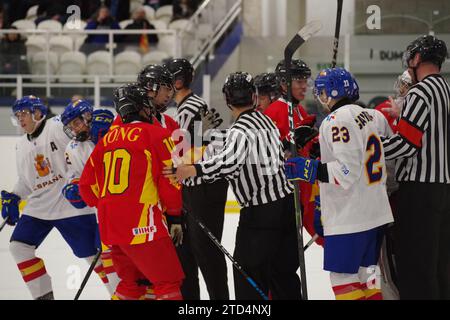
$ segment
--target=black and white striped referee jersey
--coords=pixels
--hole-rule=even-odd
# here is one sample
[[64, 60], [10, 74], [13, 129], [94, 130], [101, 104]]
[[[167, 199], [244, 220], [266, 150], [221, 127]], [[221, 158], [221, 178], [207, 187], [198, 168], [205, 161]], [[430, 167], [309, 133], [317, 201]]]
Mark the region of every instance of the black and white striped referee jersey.
[[[180, 103], [177, 109], [177, 114], [175, 119], [181, 129], [185, 130], [189, 133], [191, 141], [191, 148], [196, 147], [201, 148], [203, 144], [203, 139], [206, 138], [213, 141], [204, 149], [202, 159], [208, 159], [214, 155], [216, 151], [223, 147], [223, 141], [225, 138], [225, 133], [219, 130], [211, 131], [209, 137], [201, 137], [201, 129], [200, 125], [201, 117], [200, 113], [208, 110], [208, 107], [205, 101], [200, 97], [193, 93], [189, 93]], [[198, 177], [191, 177], [182, 181], [183, 185], [190, 187], [198, 185], [205, 182], [210, 183], [218, 179], [210, 179]], [[194, 125], [197, 120], [198, 124]]]
[[191, 93], [184, 98], [180, 103], [177, 109], [176, 121], [179, 125], [181, 129], [184, 129], [188, 131], [192, 130], [191, 124], [195, 121], [200, 121], [200, 111], [205, 111], [209, 109], [205, 101], [197, 95], [193, 93]]
[[410, 89], [406, 97], [398, 126], [398, 133], [388, 138], [383, 139], [384, 152], [387, 160], [396, 159], [396, 179], [401, 182], [407, 182], [450, 183], [450, 109], [450, 88], [448, 83], [440, 74], [434, 74], [426, 77]]
[[260, 112], [253, 110], [242, 112], [227, 132], [225, 145], [221, 151], [208, 160], [195, 164], [197, 174], [211, 178], [225, 178], [229, 181], [238, 202], [243, 207], [256, 206], [282, 199], [293, 192], [293, 185], [287, 181], [284, 170], [284, 162], [282, 146], [279, 136], [279, 132], [272, 120]]

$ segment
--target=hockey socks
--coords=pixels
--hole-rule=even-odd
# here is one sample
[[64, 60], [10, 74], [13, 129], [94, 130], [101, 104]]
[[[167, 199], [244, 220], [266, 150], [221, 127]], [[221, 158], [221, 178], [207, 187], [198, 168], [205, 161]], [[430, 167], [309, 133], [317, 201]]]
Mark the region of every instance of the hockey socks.
[[117, 274], [114, 267], [113, 262], [111, 255], [111, 251], [112, 250], [108, 249], [102, 252], [100, 257], [102, 262], [103, 268], [103, 270], [109, 282], [109, 285], [111, 289], [111, 290], [113, 294], [115, 290], [120, 281], [120, 279]]
[[51, 279], [46, 271], [45, 265], [43, 260], [35, 256], [35, 247], [16, 241], [11, 241], [9, 248], [11, 253], [34, 300], [52, 293]]
[[[108, 291], [110, 296], [113, 296], [114, 293], [117, 285], [118, 281], [113, 281], [113, 283], [111, 283], [110, 278], [105, 269], [103, 263], [102, 259], [99, 259], [96, 264], [94, 268], [94, 270], [105, 285], [105, 286]], [[94, 256], [89, 257], [85, 258], [89, 265], [90, 264], [91, 264], [94, 258]]]
[[358, 272], [359, 280], [360, 278], [361, 287], [364, 293], [367, 300], [383, 300], [380, 284], [380, 276], [381, 276], [380, 272], [377, 272], [377, 266], [373, 266], [371, 267], [360, 267]]
[[330, 272], [330, 278], [331, 282], [333, 291], [337, 300], [366, 300], [365, 294], [362, 288], [358, 274], [350, 274], [338, 273]]

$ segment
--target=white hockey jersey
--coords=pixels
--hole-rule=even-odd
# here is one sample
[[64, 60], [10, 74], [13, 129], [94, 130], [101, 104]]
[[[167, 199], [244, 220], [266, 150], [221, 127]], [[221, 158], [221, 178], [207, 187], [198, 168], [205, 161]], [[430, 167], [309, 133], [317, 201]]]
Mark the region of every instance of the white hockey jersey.
[[[91, 154], [95, 147], [95, 144], [90, 140], [85, 141], [81, 142], [79, 141], [71, 140], [69, 144], [67, 145], [65, 154], [66, 158], [66, 162], [68, 169], [66, 176], [66, 183], [71, 183], [74, 179], [76, 180], [80, 178], [84, 168], [85, 164], [88, 160]], [[96, 212], [96, 208], [90, 207], [90, 212]]]
[[16, 146], [16, 160], [18, 175], [18, 179], [12, 192], [21, 197], [21, 199], [28, 201], [22, 213], [24, 214], [44, 220], [55, 220], [93, 213], [92, 208], [77, 209], [72, 206], [63, 196], [61, 192], [66, 183], [66, 176], [68, 168], [66, 163], [65, 154], [66, 147], [70, 140], [63, 131], [63, 127], [59, 117], [54, 117], [46, 121], [40, 135], [36, 138], [29, 139], [25, 134], [18, 142]]
[[322, 219], [325, 236], [361, 232], [392, 222], [393, 218], [386, 190], [386, 179], [387, 175], [383, 147], [379, 135], [386, 136], [391, 134], [389, 126], [383, 115], [376, 110], [364, 109], [356, 105], [345, 105], [330, 114], [321, 124], [319, 137], [322, 163], [326, 163], [329, 176], [329, 183], [320, 183], [320, 188]]
[[70, 183], [72, 180], [80, 178], [84, 168], [85, 164], [88, 160], [91, 154], [95, 147], [95, 144], [90, 140], [82, 142], [71, 140], [66, 148], [66, 161], [68, 168], [66, 176], [68, 180], [67, 183]]

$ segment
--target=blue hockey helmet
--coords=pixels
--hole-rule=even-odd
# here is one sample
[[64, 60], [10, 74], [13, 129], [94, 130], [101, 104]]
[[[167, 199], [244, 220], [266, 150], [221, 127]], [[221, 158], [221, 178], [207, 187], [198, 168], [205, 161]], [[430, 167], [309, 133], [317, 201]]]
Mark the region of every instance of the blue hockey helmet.
[[78, 132], [74, 131], [69, 125], [73, 120], [78, 118], [82, 120], [86, 125], [89, 129], [91, 121], [93, 109], [92, 105], [88, 102], [84, 100], [78, 100], [68, 104], [65, 109], [61, 116], [61, 120], [64, 125], [64, 131], [69, 138], [74, 139], [78, 141], [85, 141], [89, 138], [90, 134], [89, 130], [86, 130]]
[[26, 110], [30, 110], [30, 112], [34, 114], [35, 110], [40, 110], [41, 113], [44, 118], [48, 114], [48, 109], [38, 97], [31, 95], [28, 96], [25, 96], [20, 99], [16, 100], [12, 107], [13, 111], [14, 114], [20, 111]]
[[359, 100], [359, 87], [356, 81], [353, 77], [352, 74], [343, 68], [328, 68], [321, 71], [315, 80], [314, 93], [318, 98], [324, 90], [328, 98], [332, 99], [337, 100], [344, 98], [348, 98], [353, 101]]
[[91, 113], [93, 112], [93, 108], [91, 104], [87, 101], [85, 100], [77, 100], [77, 101], [69, 103], [65, 108], [63, 114], [62, 112], [61, 119], [62, 123], [66, 126], [73, 120], [80, 117], [82, 118], [83, 114], [87, 113]]

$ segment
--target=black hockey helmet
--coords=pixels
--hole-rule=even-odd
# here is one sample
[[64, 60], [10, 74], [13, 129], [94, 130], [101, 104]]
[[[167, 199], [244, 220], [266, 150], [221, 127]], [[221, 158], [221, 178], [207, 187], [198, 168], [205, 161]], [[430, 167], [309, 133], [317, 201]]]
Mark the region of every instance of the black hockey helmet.
[[225, 97], [227, 105], [237, 107], [243, 107], [253, 105], [254, 101], [253, 96], [256, 92], [256, 86], [255, 88], [253, 77], [249, 73], [245, 72], [237, 72], [231, 74], [227, 77], [223, 86], [222, 91]]
[[127, 119], [131, 116], [137, 116], [143, 108], [147, 108], [149, 111], [149, 116], [153, 111], [149, 99], [147, 95], [147, 91], [143, 88], [137, 83], [130, 83], [121, 86], [115, 89], [113, 94], [113, 98], [115, 109], [125, 123]]
[[163, 66], [154, 64], [150, 64], [141, 71], [138, 76], [138, 82], [140, 86], [149, 91], [158, 91], [161, 85], [164, 85], [169, 87], [173, 87], [174, 79], [172, 73], [168, 70], [166, 66]]
[[445, 42], [431, 35], [425, 35], [419, 37], [409, 44], [405, 51], [403, 55], [403, 66], [408, 69], [409, 65], [409, 61], [415, 57], [416, 53], [419, 53], [421, 58], [421, 62], [429, 61], [441, 68], [442, 64], [445, 60], [447, 55], [447, 48]]
[[180, 58], [178, 59], [172, 59], [168, 61], [165, 65], [167, 68], [172, 74], [175, 80], [182, 80], [185, 88], [188, 88], [192, 82], [194, 74], [194, 69], [192, 65], [187, 59]]
[[[295, 59], [291, 61], [291, 65], [289, 70], [293, 79], [307, 79], [311, 77], [311, 70], [304, 61]], [[284, 60], [281, 60], [278, 64], [275, 70], [276, 75], [278, 76], [282, 83], [286, 83], [287, 79], [287, 71]]]
[[[161, 86], [165, 86], [173, 90], [174, 90], [174, 79], [172, 74], [166, 66], [150, 64], [141, 71], [138, 76], [138, 84], [146, 90], [151, 91], [158, 93]], [[161, 105], [154, 103], [153, 99], [150, 98], [152, 103], [156, 110], [158, 112], [162, 113], [167, 109], [167, 105]]]
[[276, 74], [274, 73], [264, 73], [257, 75], [254, 79], [254, 84], [258, 91], [258, 94], [267, 95], [268, 95], [273, 99], [278, 97], [281, 95], [280, 80]]

